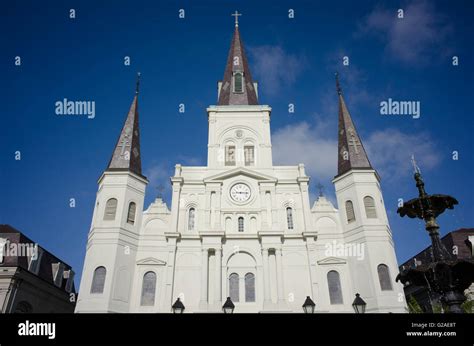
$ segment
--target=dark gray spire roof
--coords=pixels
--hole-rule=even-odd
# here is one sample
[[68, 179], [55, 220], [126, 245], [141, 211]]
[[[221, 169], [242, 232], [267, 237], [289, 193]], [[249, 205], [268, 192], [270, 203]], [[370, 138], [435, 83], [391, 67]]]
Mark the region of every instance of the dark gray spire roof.
[[142, 176], [140, 146], [139, 120], [138, 111], [138, 94], [139, 78], [140, 74], [138, 74], [136, 92], [124, 124], [114, 150], [106, 171], [129, 171]]
[[336, 85], [339, 101], [339, 114], [338, 137], [338, 175], [342, 175], [352, 169], [373, 169], [370, 163], [363, 145], [361, 141], [346, 105], [339, 83], [337, 72], [336, 75]]
[[[229, 52], [226, 66], [219, 97], [218, 105], [257, 105], [258, 103], [257, 96], [248, 64], [247, 58], [244, 51], [244, 47], [240, 35], [238, 25], [236, 25]], [[244, 81], [243, 92], [239, 93], [233, 92], [232, 77], [235, 72], [243, 72]]]

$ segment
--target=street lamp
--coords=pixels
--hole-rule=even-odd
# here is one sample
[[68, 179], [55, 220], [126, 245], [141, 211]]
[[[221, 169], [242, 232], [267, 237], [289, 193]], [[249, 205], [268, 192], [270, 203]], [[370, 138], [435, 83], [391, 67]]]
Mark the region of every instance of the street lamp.
[[232, 314], [234, 310], [235, 306], [232, 301], [230, 297], [227, 297], [227, 298], [223, 306], [222, 307], [223, 312], [227, 314]]
[[359, 293], [356, 293], [356, 297], [353, 302], [352, 306], [353, 306], [355, 313], [359, 314], [360, 313], [365, 313], [367, 303], [361, 298]]
[[314, 301], [309, 297], [311, 296], [307, 296], [305, 301], [303, 305], [302, 305], [304, 313], [309, 314], [310, 314], [314, 313], [315, 309], [315, 305]]
[[177, 298], [177, 299], [173, 305], [172, 304], [172, 309], [173, 313], [178, 314], [184, 313], [185, 307], [181, 301], [180, 302], [180, 298]]

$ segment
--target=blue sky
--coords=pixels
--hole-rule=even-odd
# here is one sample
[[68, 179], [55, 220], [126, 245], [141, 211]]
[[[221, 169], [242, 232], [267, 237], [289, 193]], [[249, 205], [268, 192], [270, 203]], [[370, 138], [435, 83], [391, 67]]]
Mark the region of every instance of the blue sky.
[[[336, 174], [337, 100], [334, 83], [334, 71], [339, 71], [346, 101], [373, 165], [379, 172], [399, 262], [405, 261], [428, 245], [429, 239], [420, 221], [399, 218], [396, 212], [398, 198], [413, 198], [416, 193], [409, 156], [415, 153], [425, 179], [428, 192], [451, 194], [461, 203], [439, 218], [442, 234], [463, 227], [472, 227], [473, 203], [472, 173], [473, 167], [472, 117], [473, 83], [473, 5], [471, 1], [357, 1], [265, 1], [257, 3], [250, 1], [137, 1], [22, 1], [5, 3], [2, 11], [0, 25], [2, 31], [0, 65], [3, 86], [1, 95], [3, 132], [0, 138], [0, 171], [1, 177], [0, 222], [12, 225], [74, 267], [80, 278], [97, 186], [96, 181], [106, 167], [133, 96], [136, 71], [143, 73], [139, 103], [143, 171], [150, 178], [145, 205], [154, 201], [158, 184], [165, 184], [165, 200], [170, 205], [169, 177], [175, 164], [205, 165], [207, 150], [207, 121], [205, 107], [216, 103], [217, 81], [222, 78], [233, 29], [232, 11], [241, 11], [240, 28], [254, 79], [259, 81], [260, 103], [272, 105], [273, 110], [271, 120], [274, 164], [305, 163], [311, 178], [312, 203], [317, 193], [315, 185], [321, 181], [328, 197], [335, 200], [331, 178]], [[63, 99], [96, 101], [95, 119], [84, 116], [59, 116], [55, 114], [55, 102]], [[421, 118], [380, 114], [380, 102], [388, 99], [421, 102]], [[295, 114], [288, 113], [288, 103], [295, 104]], [[76, 19], [69, 19], [70, 8], [76, 9]], [[404, 9], [404, 19], [397, 19], [398, 8]], [[178, 113], [179, 103], [185, 103], [185, 114]], [[288, 19], [288, 9], [295, 9], [295, 18]], [[76, 198], [76, 208], [69, 207], [69, 198]], [[459, 66], [452, 66], [452, 56], [458, 56]], [[180, 8], [185, 9], [185, 19], [177, 17]], [[124, 56], [132, 58], [130, 66], [124, 66]], [[452, 151], [459, 151], [459, 160], [452, 160]], [[349, 56], [349, 66], [342, 65], [343, 56]], [[21, 66], [15, 66], [15, 56], [21, 56]], [[15, 151], [21, 151], [21, 160], [15, 160]]]

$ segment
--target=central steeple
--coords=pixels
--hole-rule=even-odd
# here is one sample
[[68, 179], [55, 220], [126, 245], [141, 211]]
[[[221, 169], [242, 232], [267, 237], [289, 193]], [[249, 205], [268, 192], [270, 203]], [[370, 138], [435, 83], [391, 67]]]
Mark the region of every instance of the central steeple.
[[243, 44], [240, 35], [238, 23], [238, 16], [242, 14], [236, 13], [232, 15], [235, 16], [235, 29], [229, 52], [223, 80], [219, 84], [218, 105], [257, 105], [258, 103], [256, 86], [257, 88], [257, 84], [253, 82]]

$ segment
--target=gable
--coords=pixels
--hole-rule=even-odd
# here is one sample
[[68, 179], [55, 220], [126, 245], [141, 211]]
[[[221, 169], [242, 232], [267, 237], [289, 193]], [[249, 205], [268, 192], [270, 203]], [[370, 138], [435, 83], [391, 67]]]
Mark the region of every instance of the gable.
[[238, 176], [244, 176], [260, 181], [271, 182], [276, 183], [278, 178], [257, 172], [244, 167], [238, 167], [231, 170], [226, 171], [206, 178], [204, 180], [205, 183], [210, 182], [221, 182], [227, 179]]
[[142, 259], [136, 262], [137, 265], [162, 265], [162, 266], [166, 265], [166, 262], [152, 257], [147, 257], [149, 258]]

